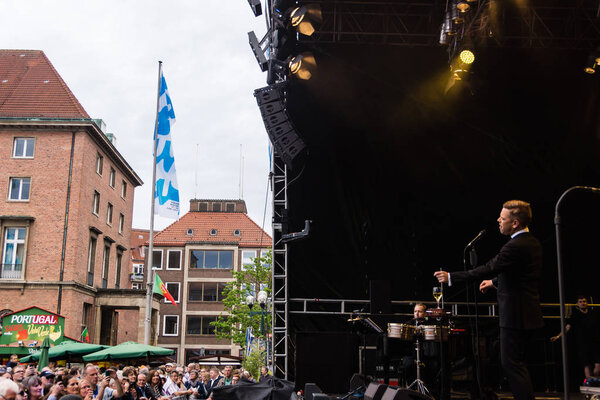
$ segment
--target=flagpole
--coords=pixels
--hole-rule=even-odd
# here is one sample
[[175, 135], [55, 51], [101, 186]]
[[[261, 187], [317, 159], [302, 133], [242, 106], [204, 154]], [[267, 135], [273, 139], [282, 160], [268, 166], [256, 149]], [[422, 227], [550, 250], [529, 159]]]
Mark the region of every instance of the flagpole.
[[158, 61], [159, 65], [158, 72], [158, 80], [157, 99], [156, 112], [155, 127], [153, 139], [153, 172], [151, 185], [152, 189], [150, 221], [148, 254], [147, 258], [146, 273], [147, 280], [146, 281], [146, 307], [144, 339], [144, 344], [150, 345], [152, 308], [154, 273], [152, 266], [153, 262], [153, 246], [154, 224], [155, 199], [156, 179], [157, 139], [157, 132], [160, 94], [162, 65], [162, 61]]

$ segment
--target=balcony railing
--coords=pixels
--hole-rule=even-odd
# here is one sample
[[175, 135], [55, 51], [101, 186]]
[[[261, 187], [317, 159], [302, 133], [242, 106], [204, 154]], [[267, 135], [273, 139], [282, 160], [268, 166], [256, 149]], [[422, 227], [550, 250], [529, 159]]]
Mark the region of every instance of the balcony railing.
[[2, 264], [2, 266], [0, 272], [0, 279], [23, 279], [23, 277], [22, 264]]
[[144, 276], [143, 274], [133, 273], [131, 274], [130, 275], [130, 281], [135, 282], [143, 282], [144, 278]]

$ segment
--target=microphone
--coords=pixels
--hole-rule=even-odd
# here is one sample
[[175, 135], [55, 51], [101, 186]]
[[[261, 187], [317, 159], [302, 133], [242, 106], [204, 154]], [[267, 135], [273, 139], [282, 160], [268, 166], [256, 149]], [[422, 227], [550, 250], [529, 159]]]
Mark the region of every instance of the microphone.
[[466, 248], [470, 248], [473, 244], [486, 234], [486, 230], [484, 229], [480, 231], [475, 238], [474, 238], [467, 244]]

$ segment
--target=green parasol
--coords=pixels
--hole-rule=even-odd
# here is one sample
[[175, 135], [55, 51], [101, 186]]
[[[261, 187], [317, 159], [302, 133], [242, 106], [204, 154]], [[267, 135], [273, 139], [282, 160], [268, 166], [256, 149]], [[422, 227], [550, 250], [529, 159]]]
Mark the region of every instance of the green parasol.
[[123, 359], [144, 359], [149, 360], [153, 358], [171, 355], [174, 354], [174, 350], [165, 348], [141, 344], [132, 341], [130, 342], [125, 342], [120, 344], [82, 357], [85, 362], [106, 360]]
[[[81, 356], [102, 350], [108, 347], [103, 345], [83, 343], [71, 341], [65, 341], [49, 349], [48, 356], [50, 360], [58, 360], [79, 361], [81, 360]], [[39, 360], [41, 351], [20, 359], [21, 364]]]
[[38, 367], [38, 371], [40, 371], [41, 372], [44, 367], [48, 366], [49, 362], [48, 352], [50, 348], [50, 341], [49, 336], [46, 336], [43, 341], [41, 346], [41, 350], [39, 358]]

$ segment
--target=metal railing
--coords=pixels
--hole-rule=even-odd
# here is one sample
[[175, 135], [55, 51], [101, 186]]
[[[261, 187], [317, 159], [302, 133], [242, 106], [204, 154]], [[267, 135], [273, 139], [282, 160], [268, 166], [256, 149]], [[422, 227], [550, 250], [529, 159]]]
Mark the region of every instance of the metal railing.
[[23, 275], [22, 264], [2, 264], [0, 272], [0, 279], [23, 279]]

